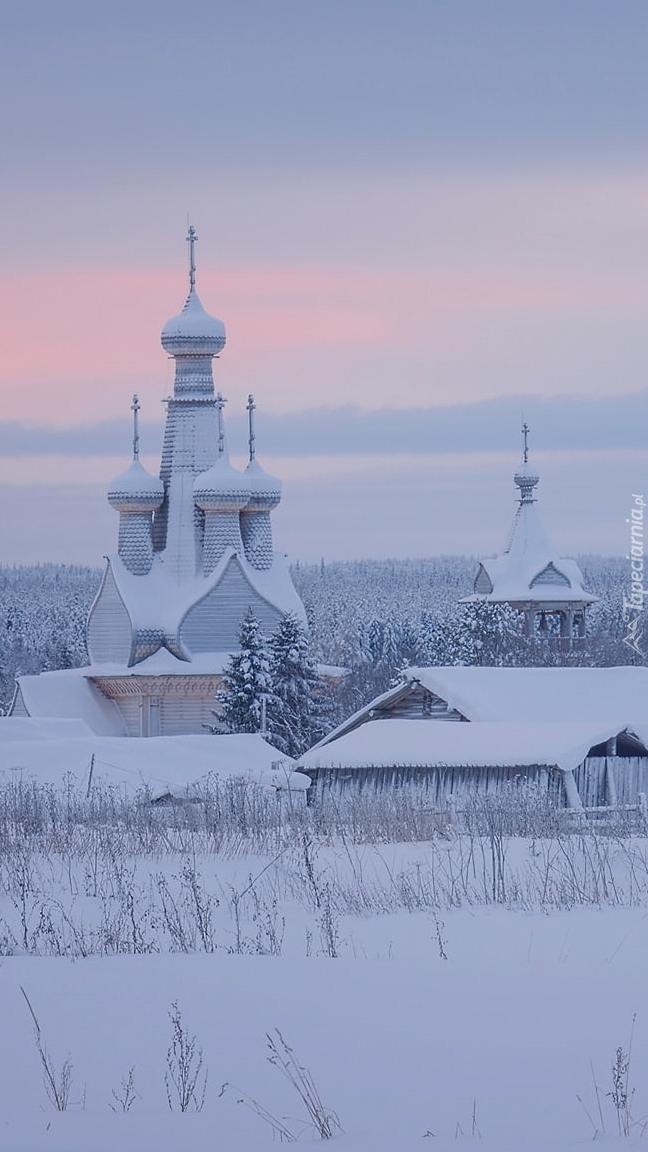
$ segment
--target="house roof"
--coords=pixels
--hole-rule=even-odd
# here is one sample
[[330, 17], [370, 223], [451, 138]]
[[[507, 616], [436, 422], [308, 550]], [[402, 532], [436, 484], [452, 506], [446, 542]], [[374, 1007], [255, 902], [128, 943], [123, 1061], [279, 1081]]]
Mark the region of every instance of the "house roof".
[[[569, 772], [583, 761], [592, 747], [619, 733], [618, 726], [601, 722], [565, 723], [523, 723], [501, 722], [448, 723], [427, 720], [383, 719], [348, 732], [334, 741], [311, 750], [299, 760], [299, 769], [310, 770], [326, 768], [356, 770], [362, 768], [414, 767], [421, 768], [555, 767]], [[636, 734], [644, 744], [648, 739], [648, 720]]]
[[115, 703], [105, 697], [101, 691], [87, 678], [85, 669], [68, 669], [18, 677], [17, 700], [21, 700], [30, 717], [48, 719], [60, 718], [83, 720], [90, 730], [98, 735], [111, 737], [126, 736], [125, 723]]
[[[326, 736], [315, 748], [326, 745], [373, 719], [373, 714], [386, 711], [419, 684], [471, 722], [546, 723], [581, 723], [599, 725], [620, 731], [627, 727], [634, 731], [648, 722], [648, 669], [634, 666], [606, 668], [509, 668], [474, 666], [440, 666], [436, 667], [410, 667], [403, 672], [401, 683], [375, 698]], [[467, 725], [431, 720], [423, 722], [458, 728]]]
[[69, 773], [80, 787], [88, 786], [90, 761], [94, 755], [93, 780], [101, 780], [132, 792], [148, 786], [154, 799], [163, 795], [185, 796], [210, 775], [221, 779], [242, 777], [264, 785], [302, 790], [310, 786], [307, 778], [293, 772], [294, 761], [280, 753], [257, 734], [185, 735], [139, 739], [99, 736], [89, 732], [81, 722], [77, 720], [75, 732], [69, 728], [70, 721], [57, 721], [62, 727], [57, 733], [54, 721], [7, 717], [0, 719], [0, 778], [17, 773], [44, 783], [60, 784]]
[[630, 722], [648, 722], [648, 668], [632, 666], [603, 668], [559, 667], [502, 668], [496, 667], [455, 666], [447, 667], [408, 668], [403, 675], [406, 681], [418, 681], [426, 688], [446, 701], [470, 721], [608, 722], [617, 723], [623, 727]]

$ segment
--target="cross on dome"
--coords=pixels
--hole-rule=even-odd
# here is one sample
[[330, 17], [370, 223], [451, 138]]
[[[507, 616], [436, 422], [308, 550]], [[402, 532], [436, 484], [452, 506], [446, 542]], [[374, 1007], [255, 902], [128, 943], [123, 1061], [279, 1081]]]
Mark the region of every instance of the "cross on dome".
[[134, 460], [139, 460], [139, 431], [138, 420], [139, 412], [141, 407], [139, 403], [138, 394], [134, 394], [131, 409], [133, 413], [133, 456]]
[[195, 291], [195, 275], [196, 271], [195, 258], [195, 243], [198, 239], [195, 227], [193, 225], [189, 225], [186, 239], [189, 247], [189, 278], [190, 292]]
[[217, 410], [218, 430], [218, 452], [219, 458], [225, 454], [225, 436], [223, 414], [224, 407], [227, 402], [220, 391], [216, 394], [215, 405]]
[[[167, 321], [162, 330], [161, 338], [162, 346], [169, 355], [182, 361], [180, 375], [188, 370], [187, 358], [218, 356], [226, 341], [225, 329], [222, 321], [209, 315], [203, 307], [196, 290], [196, 275], [195, 244], [197, 240], [196, 228], [189, 224], [186, 240], [188, 245], [189, 267], [189, 292], [181, 313]], [[176, 376], [176, 380], [181, 391], [188, 391], [188, 385], [181, 383]], [[213, 385], [207, 384], [205, 389], [204, 381], [199, 390], [211, 392]]]
[[253, 395], [249, 393], [247, 406], [249, 431], [248, 441], [249, 449], [249, 461], [251, 462], [255, 457], [255, 443], [254, 420], [253, 414], [256, 407], [254, 400]]
[[522, 429], [524, 446], [523, 451], [523, 459], [525, 466], [528, 462], [528, 435], [530, 430], [525, 420], [523, 424]]

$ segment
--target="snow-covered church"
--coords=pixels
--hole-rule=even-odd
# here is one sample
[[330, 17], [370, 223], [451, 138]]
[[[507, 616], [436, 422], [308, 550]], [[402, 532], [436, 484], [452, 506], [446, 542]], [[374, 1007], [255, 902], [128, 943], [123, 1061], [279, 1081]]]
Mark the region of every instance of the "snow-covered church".
[[146, 471], [139, 459], [138, 400], [133, 400], [133, 458], [129, 467], [109, 485], [108, 501], [119, 514], [118, 553], [108, 556], [100, 588], [86, 624], [89, 667], [20, 677], [10, 713], [15, 716], [81, 718], [99, 735], [150, 736], [201, 733], [213, 716], [215, 696], [231, 652], [237, 649], [241, 621], [250, 607], [266, 632], [272, 632], [285, 614], [292, 613], [306, 624], [304, 608], [290, 578], [285, 556], [273, 550], [271, 514], [281, 499], [281, 483], [264, 471], [255, 457], [254, 400], [248, 397], [249, 463], [243, 473], [230, 465], [224, 421], [224, 398], [214, 387], [213, 364], [225, 346], [225, 325], [204, 310], [196, 290], [195, 229], [189, 228], [189, 292], [182, 311], [162, 327], [161, 347], [175, 362], [174, 391], [169, 398], [159, 478]]

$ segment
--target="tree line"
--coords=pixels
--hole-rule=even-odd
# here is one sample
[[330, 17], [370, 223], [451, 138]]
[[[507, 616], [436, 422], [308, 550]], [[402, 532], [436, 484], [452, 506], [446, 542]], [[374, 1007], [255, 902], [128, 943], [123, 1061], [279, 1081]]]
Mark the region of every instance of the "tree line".
[[[288, 619], [281, 637], [258, 638], [261, 646], [258, 690], [257, 722], [264, 708], [266, 729], [288, 753], [287, 729], [295, 730], [297, 748], [325, 727], [330, 728], [392, 684], [400, 669], [407, 665], [576, 663], [590, 666], [647, 663], [646, 654], [632, 652], [624, 643], [623, 596], [629, 580], [627, 559], [589, 556], [578, 558], [586, 588], [599, 598], [589, 611], [588, 637], [568, 653], [541, 641], [530, 642], [522, 636], [520, 614], [481, 603], [463, 607], [456, 602], [470, 592], [477, 564], [471, 557], [440, 557], [423, 560], [374, 560], [292, 565], [292, 576], [310, 619], [308, 634], [294, 635], [298, 622]], [[0, 704], [7, 710], [17, 675], [87, 664], [84, 623], [102, 577], [98, 569], [49, 564], [29, 567], [0, 567]], [[313, 711], [295, 702], [306, 684]], [[321, 665], [335, 667], [322, 680], [314, 669]], [[243, 669], [232, 668], [227, 675], [243, 676]], [[225, 701], [215, 701], [215, 710], [223, 711]], [[251, 723], [231, 716], [227, 723]], [[270, 677], [269, 686], [261, 687], [263, 676]], [[242, 698], [232, 708], [243, 708]]]

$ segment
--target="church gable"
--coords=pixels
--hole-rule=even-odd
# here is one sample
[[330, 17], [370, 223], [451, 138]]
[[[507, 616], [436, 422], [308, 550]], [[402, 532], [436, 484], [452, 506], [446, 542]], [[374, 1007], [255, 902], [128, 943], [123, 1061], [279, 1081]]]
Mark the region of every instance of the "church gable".
[[99, 664], [104, 663], [115, 663], [130, 664], [133, 640], [133, 631], [130, 616], [118, 589], [109, 561], [108, 563], [99, 592], [90, 612], [87, 627], [87, 644], [91, 662]]
[[550, 562], [531, 580], [530, 589], [539, 585], [551, 585], [555, 586], [572, 587], [569, 579]]
[[480, 564], [478, 571], [475, 578], [473, 587], [476, 594], [485, 595], [491, 594], [493, 591], [493, 584], [483, 564]]
[[218, 584], [187, 612], [180, 626], [180, 643], [192, 654], [203, 652], [231, 651], [237, 648], [241, 622], [250, 607], [259, 621], [264, 632], [269, 633], [276, 629], [282, 614], [258, 593], [248, 581], [237, 558], [232, 556]]

